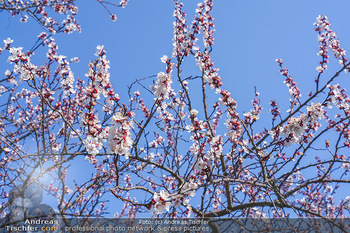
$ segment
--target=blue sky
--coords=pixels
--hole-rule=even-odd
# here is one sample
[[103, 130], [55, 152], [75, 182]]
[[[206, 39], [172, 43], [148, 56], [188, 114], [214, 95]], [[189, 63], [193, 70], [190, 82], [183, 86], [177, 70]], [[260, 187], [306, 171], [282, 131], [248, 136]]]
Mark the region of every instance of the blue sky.
[[[216, 67], [220, 68], [220, 74], [223, 79], [225, 88], [231, 91], [233, 97], [237, 100], [240, 111], [249, 111], [254, 93], [254, 85], [261, 94], [262, 104], [268, 117], [267, 106], [270, 100], [276, 99], [281, 106], [286, 106], [289, 97], [288, 89], [283, 83], [283, 78], [279, 73], [279, 68], [274, 59], [282, 58], [295, 80], [300, 86], [304, 98], [312, 87], [317, 73], [315, 69], [320, 59], [316, 54], [318, 49], [317, 34], [314, 29], [315, 18], [320, 14], [328, 16], [333, 30], [337, 32], [341, 45], [346, 49], [350, 49], [349, 1], [321, 1], [317, 0], [299, 1], [284, 1], [276, 0], [262, 1], [258, 0], [242, 1], [219, 0], [215, 3], [213, 12], [216, 24], [215, 43], [212, 57]], [[89, 61], [94, 59], [94, 55], [97, 45], [104, 45], [107, 51], [107, 57], [111, 63], [111, 80], [117, 93], [125, 100], [127, 87], [135, 79], [153, 75], [165, 70], [165, 66], [159, 59], [164, 55], [171, 56], [172, 42], [173, 4], [171, 0], [131, 0], [125, 9], [111, 9], [117, 13], [118, 18], [117, 22], [112, 22], [107, 12], [94, 0], [78, 0], [79, 12], [77, 18], [82, 27], [82, 33], [75, 33], [68, 35], [61, 34], [54, 36], [59, 47], [59, 54], [65, 55], [69, 58], [80, 57], [80, 63], [72, 65], [74, 76], [83, 78], [88, 69], [87, 65]], [[14, 18], [4, 11], [0, 15], [0, 41], [9, 37], [14, 40], [14, 46], [21, 46], [26, 50], [31, 48], [42, 28], [30, 19], [27, 24], [20, 23], [18, 18]], [[184, 0], [185, 8], [189, 22], [193, 19], [197, 1], [189, 0]], [[199, 74], [198, 68], [193, 65], [193, 58], [188, 58], [188, 70], [184, 70], [184, 74], [193, 75]], [[323, 76], [329, 77], [341, 66], [332, 58], [328, 70]], [[5, 68], [4, 63], [6, 56], [0, 56], [0, 73], [4, 74]], [[349, 77], [340, 77], [341, 81], [346, 83], [345, 88], [350, 89]], [[40, 56], [34, 56], [34, 61], [41, 61]]]
[[[226, 88], [230, 90], [239, 102], [239, 106], [245, 106], [250, 105], [250, 100], [253, 96], [255, 84], [262, 95], [263, 99], [272, 99], [283, 96], [288, 98], [288, 94], [275, 59], [282, 58], [297, 82], [301, 84], [301, 90], [308, 90], [318, 72], [314, 71], [319, 59], [317, 55], [317, 34], [314, 30], [313, 22], [319, 14], [327, 15], [342, 44], [346, 48], [350, 48], [350, 26], [347, 24], [349, 1], [341, 1], [331, 4], [327, 1], [216, 1], [213, 12], [216, 24], [215, 41], [213, 57], [216, 66], [220, 68], [220, 73], [223, 78]], [[59, 34], [55, 36], [59, 47], [58, 52], [69, 57], [79, 56], [82, 62], [72, 66], [75, 76], [83, 77], [87, 69], [88, 61], [94, 59], [95, 46], [103, 44], [108, 51], [107, 55], [111, 63], [111, 81], [116, 84], [115, 90], [122, 95], [125, 94], [125, 87], [135, 79], [155, 74], [165, 69], [160, 59], [164, 54], [171, 56], [172, 42], [173, 3], [169, 0], [155, 0], [151, 1], [137, 0], [131, 0], [126, 8], [115, 10], [119, 19], [115, 22], [109, 21], [109, 14], [94, 0], [84, 1], [77, 1], [79, 8], [78, 20], [82, 27], [82, 33], [75, 33], [68, 35]], [[18, 18], [13, 18], [4, 11], [0, 16], [0, 40], [9, 37], [15, 40], [14, 46], [22, 46], [29, 49], [36, 39], [36, 35], [43, 29], [31, 19], [25, 24], [19, 22]], [[197, 1], [185, 0], [184, 2], [189, 21], [193, 19]], [[194, 75], [198, 70], [192, 65], [190, 70], [183, 71]], [[338, 63], [333, 61], [329, 66], [338, 68]]]

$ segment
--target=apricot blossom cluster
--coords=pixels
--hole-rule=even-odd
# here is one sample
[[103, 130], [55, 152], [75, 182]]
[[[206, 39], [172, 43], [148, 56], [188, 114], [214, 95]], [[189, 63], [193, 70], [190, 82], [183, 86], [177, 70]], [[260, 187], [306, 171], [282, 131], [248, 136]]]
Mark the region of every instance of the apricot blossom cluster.
[[131, 128], [133, 127], [132, 123], [127, 119], [133, 115], [129, 112], [128, 111], [127, 116], [123, 116], [122, 114], [118, 112], [112, 119], [113, 121], [113, 126], [111, 126], [108, 130], [108, 144], [110, 151], [110, 153], [115, 154], [119, 154], [124, 156], [128, 158], [133, 141], [131, 137]]
[[320, 66], [316, 67], [316, 70], [321, 73], [323, 73], [327, 68], [327, 63], [329, 63], [329, 55], [327, 55], [328, 51], [328, 49], [332, 49], [331, 50], [336, 59], [338, 59], [340, 65], [344, 65], [348, 60], [345, 56], [346, 56], [346, 52], [343, 47], [342, 49], [340, 46], [339, 39], [337, 38], [337, 34], [332, 30], [330, 28], [330, 23], [327, 16], [324, 16], [320, 15], [315, 19], [317, 20], [314, 24], [316, 28], [315, 29], [319, 34], [318, 39], [320, 47], [320, 48], [317, 54], [322, 57], [322, 61], [320, 62]]
[[[21, 15], [20, 22], [27, 22], [28, 18], [28, 15], [37, 21], [40, 25], [46, 29], [51, 33], [62, 32], [69, 34], [75, 31], [80, 31], [81, 29], [74, 16], [78, 13], [78, 8], [75, 4], [74, 0], [34, 0], [29, 1], [21, 0], [12, 0], [8, 1], [4, 1], [0, 2], [1, 9], [5, 9], [13, 16]], [[52, 14], [48, 13], [52, 10], [60, 15], [64, 15], [67, 17], [61, 23], [50, 16]]]

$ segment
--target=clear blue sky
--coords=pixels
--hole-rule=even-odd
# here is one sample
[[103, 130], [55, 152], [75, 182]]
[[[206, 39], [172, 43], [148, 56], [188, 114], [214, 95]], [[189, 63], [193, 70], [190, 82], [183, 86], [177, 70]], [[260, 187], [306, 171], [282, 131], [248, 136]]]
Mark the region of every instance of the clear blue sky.
[[[214, 51], [212, 57], [216, 67], [220, 68], [220, 74], [223, 78], [225, 88], [231, 91], [232, 95], [238, 102], [240, 112], [249, 111], [254, 92], [254, 84], [261, 94], [262, 103], [267, 114], [267, 105], [271, 99], [276, 99], [283, 106], [288, 103], [289, 96], [287, 87], [283, 83], [284, 79], [279, 73], [279, 68], [274, 59], [281, 58], [299, 85], [304, 98], [313, 85], [317, 73], [315, 69], [320, 59], [316, 54], [318, 49], [317, 34], [314, 29], [315, 18], [320, 14], [328, 16], [331, 23], [331, 28], [336, 31], [342, 45], [346, 50], [350, 50], [350, 31], [349, 16], [350, 2], [346, 0], [339, 1], [313, 0], [302, 1], [258, 0], [239, 1], [219, 0], [214, 5], [214, 15], [216, 26]], [[93, 60], [97, 45], [104, 45], [107, 50], [107, 57], [111, 63], [111, 80], [117, 93], [126, 98], [126, 86], [136, 79], [156, 74], [166, 68], [160, 59], [163, 55], [171, 56], [172, 42], [173, 4], [171, 0], [131, 0], [125, 9], [117, 9], [116, 13], [119, 19], [115, 22], [111, 21], [107, 12], [94, 0], [78, 0], [79, 14], [77, 18], [82, 27], [82, 33], [75, 33], [68, 35], [61, 34], [54, 36], [59, 47], [58, 53], [69, 57], [80, 57], [80, 63], [71, 65], [76, 78], [83, 77], [88, 69], [87, 65], [89, 60]], [[21, 46], [26, 50], [31, 48], [42, 28], [31, 19], [25, 24], [19, 22], [19, 18], [12, 18], [7, 12], [1, 12], [0, 17], [0, 37], [1, 41], [9, 37], [14, 40], [14, 46]], [[197, 1], [189, 0], [183, 0], [189, 21], [193, 19]], [[339, 63], [332, 58], [329, 67], [329, 71], [325, 73], [325, 77], [332, 75], [334, 70], [340, 68]], [[184, 70], [185, 74], [192, 75], [200, 74], [196, 66], [191, 66], [189, 70]], [[6, 57], [2, 55], [0, 59], [0, 73], [3, 74], [6, 68], [4, 64]], [[350, 89], [349, 77], [346, 77], [347, 81], [345, 88]], [[34, 61], [40, 62], [40, 56], [34, 56]]]
[[[350, 2], [344, 0], [331, 3], [327, 1], [275, 1], [217, 1], [214, 6], [214, 16], [216, 24], [215, 43], [213, 57], [216, 66], [220, 68], [220, 73], [223, 78], [225, 87], [231, 91], [241, 107], [249, 105], [253, 94], [253, 86], [256, 85], [261, 94], [261, 98], [267, 100], [282, 97], [288, 98], [288, 94], [275, 59], [281, 57], [298, 84], [302, 84], [301, 89], [305, 96], [317, 73], [315, 69], [319, 60], [317, 54], [317, 34], [314, 30], [313, 22], [319, 14], [328, 15], [333, 29], [337, 32], [343, 46], [350, 49], [350, 26], [348, 20]], [[82, 27], [82, 33], [75, 33], [68, 35], [55, 35], [59, 48], [58, 52], [69, 57], [81, 57], [81, 63], [72, 66], [75, 76], [83, 77], [87, 69], [88, 61], [94, 59], [95, 46], [103, 44], [108, 51], [107, 56], [111, 63], [111, 81], [116, 84], [115, 90], [123, 96], [125, 92], [125, 88], [132, 80], [154, 74], [164, 70], [164, 66], [159, 59], [165, 54], [171, 56], [172, 40], [173, 4], [171, 0], [131, 0], [125, 9], [117, 9], [118, 21], [111, 22], [107, 13], [95, 0], [78, 0], [79, 12], [78, 19]], [[43, 29], [31, 19], [25, 24], [19, 22], [18, 18], [13, 18], [4, 11], [0, 16], [0, 40], [10, 37], [15, 41], [14, 46], [21, 46], [28, 50], [36, 39], [36, 35]], [[192, 21], [197, 1], [185, 0], [184, 4], [187, 11], [188, 19]], [[187, 74], [194, 74], [199, 71], [193, 65]], [[328, 66], [338, 68], [338, 64], [334, 61]]]

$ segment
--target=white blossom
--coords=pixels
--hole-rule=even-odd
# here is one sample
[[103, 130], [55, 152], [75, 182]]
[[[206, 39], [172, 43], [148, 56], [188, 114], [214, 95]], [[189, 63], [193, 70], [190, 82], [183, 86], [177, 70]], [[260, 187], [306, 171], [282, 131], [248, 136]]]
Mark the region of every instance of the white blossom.
[[166, 74], [163, 72], [159, 72], [157, 76], [157, 79], [156, 84], [151, 86], [151, 88], [153, 91], [154, 95], [158, 98], [162, 98], [168, 99], [170, 94], [172, 90], [171, 85], [172, 81], [170, 75]]
[[129, 152], [133, 142], [131, 135], [131, 131], [132, 123], [130, 122], [129, 121], [127, 117], [123, 116], [123, 114], [119, 112], [117, 112], [112, 118], [113, 122], [113, 126], [109, 128], [108, 137], [108, 146], [111, 154], [112, 153], [123, 155], [127, 158], [129, 157]]
[[165, 211], [163, 210], [169, 211], [169, 210], [171, 203], [169, 200], [169, 194], [163, 190], [161, 190], [160, 193], [155, 193], [153, 199], [154, 205], [153, 203], [151, 211], [156, 214], [161, 214]]
[[168, 56], [164, 55], [163, 55], [161, 59], [162, 62], [165, 63], [166, 63], [167, 59], [168, 61]]

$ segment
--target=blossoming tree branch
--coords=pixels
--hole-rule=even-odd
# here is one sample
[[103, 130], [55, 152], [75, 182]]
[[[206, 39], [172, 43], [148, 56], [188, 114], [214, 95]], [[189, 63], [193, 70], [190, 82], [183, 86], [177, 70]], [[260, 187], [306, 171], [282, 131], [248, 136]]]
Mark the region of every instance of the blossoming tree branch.
[[[8, 199], [10, 189], [18, 186], [22, 193], [32, 184], [37, 184], [58, 200], [54, 208], [62, 217], [81, 216], [104, 216], [108, 212], [117, 217], [136, 217], [140, 214], [165, 218], [191, 217], [200, 218], [231, 217], [313, 217], [326, 218], [349, 217], [350, 197], [337, 192], [348, 185], [350, 134], [349, 122], [350, 99], [341, 83], [350, 68], [348, 58], [326, 16], [318, 16], [315, 23], [315, 37], [318, 37], [320, 63], [314, 67], [316, 76], [314, 87], [302, 96], [298, 84], [281, 59], [276, 59], [276, 69], [289, 92], [289, 99], [270, 100], [270, 109], [262, 109], [259, 93], [255, 92], [250, 112], [239, 112], [234, 96], [224, 84], [211, 55], [214, 49], [215, 24], [212, 15], [214, 0], [199, 1], [194, 18], [188, 19], [180, 0], [174, 0], [172, 53], [163, 56], [164, 70], [155, 71], [156, 75], [137, 80], [130, 84], [128, 97], [121, 98], [114, 90], [110, 79], [119, 79], [110, 75], [107, 48], [98, 44], [94, 59], [88, 64], [85, 76], [78, 77], [72, 73], [71, 64], [79, 61], [79, 58], [69, 58], [59, 53], [55, 38], [56, 34], [80, 31], [80, 26], [75, 18], [78, 10], [74, 0], [2, 0], [0, 4], [3, 13], [8, 12], [24, 21], [30, 18], [42, 26], [43, 32], [37, 36], [37, 42], [31, 49], [13, 46], [15, 38], [3, 38], [3, 45], [0, 50], [1, 56], [6, 57], [11, 69], [1, 71], [0, 90], [1, 94], [0, 133], [1, 156], [0, 161], [0, 210], [2, 217], [8, 214], [11, 203]], [[68, 175], [71, 163], [85, 157], [82, 167], [93, 167], [92, 175], [83, 182], [72, 184]], [[113, 12], [120, 7], [125, 7], [128, 1], [122, 0], [120, 4], [98, 0], [114, 21], [117, 17]], [[197, 66], [192, 76], [183, 75], [184, 64], [190, 60], [195, 61]], [[332, 74], [327, 71], [327, 65], [331, 59], [339, 61], [338, 71]], [[46, 49], [46, 57], [40, 62], [34, 62], [35, 52], [38, 48]], [[260, 118], [261, 113], [270, 114], [270, 123], [262, 122]], [[39, 183], [43, 175], [50, 176], [50, 183]], [[107, 201], [112, 199], [123, 207], [117, 209]], [[34, 138], [36, 148], [28, 150], [28, 144]], [[280, 111], [279, 105], [288, 105], [288, 112]], [[67, 18], [61, 21], [55, 18], [58, 14]]]

